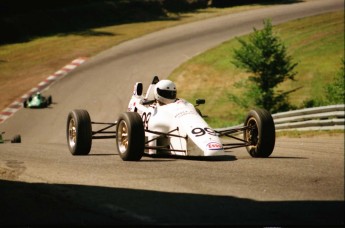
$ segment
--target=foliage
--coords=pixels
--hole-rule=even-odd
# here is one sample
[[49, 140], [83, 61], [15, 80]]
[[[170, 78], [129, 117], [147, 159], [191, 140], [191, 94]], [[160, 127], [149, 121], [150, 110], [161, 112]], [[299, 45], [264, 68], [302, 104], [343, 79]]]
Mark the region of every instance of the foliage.
[[287, 56], [287, 51], [285, 46], [278, 37], [273, 34], [271, 21], [268, 19], [264, 21], [264, 29], [260, 30], [254, 29], [254, 33], [249, 38], [249, 42], [239, 38], [238, 40], [242, 46], [238, 49], [234, 49], [234, 59], [232, 62], [236, 67], [244, 69], [251, 74], [248, 78], [250, 82], [256, 84], [248, 87], [249, 90], [256, 87], [256, 92], [249, 92], [245, 93], [246, 99], [250, 99], [254, 101], [254, 105], [268, 110], [272, 112], [284, 111], [290, 107], [287, 98], [288, 94], [295, 91], [296, 89], [284, 92], [285, 91], [276, 91], [274, 87], [288, 79], [293, 80], [296, 73], [294, 70], [298, 63], [293, 63], [291, 56]]
[[197, 9], [207, 8], [208, 6], [208, 0], [163, 0], [162, 3], [163, 8], [170, 12], [179, 13], [184, 12], [193, 11]]
[[317, 98], [305, 100], [300, 108], [320, 107], [321, 106], [336, 104], [344, 104], [345, 102], [345, 72], [344, 65], [345, 67], [345, 62], [344, 57], [341, 61], [341, 66], [337, 73], [333, 78], [333, 80], [325, 86], [324, 90], [325, 98], [323, 99]]
[[261, 95], [261, 91], [257, 84], [251, 83], [250, 82], [250, 81], [244, 79], [240, 81], [235, 83], [234, 84], [234, 88], [241, 89], [241, 88], [245, 88], [247, 89], [242, 92], [242, 96], [240, 97], [237, 96], [231, 93], [228, 94], [230, 100], [235, 103], [241, 107], [245, 109], [249, 109], [251, 107], [255, 106], [255, 100], [252, 98], [258, 97]]
[[345, 90], [344, 86], [345, 80], [345, 70], [344, 65], [345, 67], [345, 61], [343, 57], [341, 67], [331, 83], [329, 83], [326, 87], [326, 98], [328, 102], [328, 104], [343, 104], [345, 101]]
[[[273, 31], [279, 31], [279, 35], [288, 48], [288, 52], [299, 65], [295, 69], [299, 73], [294, 77], [299, 80], [288, 80], [280, 84], [277, 89], [284, 91], [291, 90], [289, 89], [303, 87], [289, 95], [289, 110], [304, 108], [303, 101], [310, 98], [315, 99], [326, 99], [325, 87], [332, 79], [340, 67], [339, 60], [344, 54], [344, 11], [339, 11], [296, 20], [274, 26]], [[249, 75], [243, 69], [237, 68], [233, 64], [229, 64], [229, 60], [232, 59], [234, 49], [238, 49], [241, 45], [237, 39], [231, 39], [218, 46], [207, 51], [193, 58], [176, 69], [169, 77], [176, 82], [179, 88], [180, 96], [193, 103], [196, 98], [206, 98], [207, 104], [201, 107], [201, 111], [208, 116], [207, 122], [213, 127], [221, 127], [232, 126], [243, 123], [245, 115], [252, 107], [255, 99], [251, 99], [251, 105], [243, 93], [253, 92], [254, 88], [248, 89], [251, 84], [249, 80], [245, 81]], [[242, 104], [246, 104], [248, 108], [241, 106], [235, 102], [229, 100], [233, 94]], [[313, 103], [318, 106], [319, 101], [310, 101], [309, 104]], [[247, 40], [250, 34], [240, 38]], [[326, 105], [322, 103], [321, 106]]]
[[230, 7], [242, 5], [247, 5], [254, 4], [252, 5], [259, 4], [287, 4], [299, 2], [299, 0], [212, 0], [211, 2], [211, 6], [216, 7]]
[[0, 26], [3, 30], [0, 34], [0, 45], [21, 42], [26, 42], [38, 37], [74, 33], [78, 33], [95, 28], [116, 25], [124, 23], [133, 22], [151, 21], [162, 19], [168, 19], [167, 14], [169, 12], [177, 13], [194, 11], [198, 9], [203, 9], [208, 7], [208, 0], [48, 0], [50, 1], [40, 0], [23, 1], [15, 0], [0, 0]]

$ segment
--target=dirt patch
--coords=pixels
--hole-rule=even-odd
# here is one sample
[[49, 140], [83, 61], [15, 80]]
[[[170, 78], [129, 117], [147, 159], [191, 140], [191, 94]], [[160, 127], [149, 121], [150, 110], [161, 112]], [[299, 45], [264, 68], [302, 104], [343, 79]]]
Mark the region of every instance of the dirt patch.
[[5, 165], [9, 168], [6, 168], [0, 167], [0, 179], [7, 180], [17, 180], [20, 175], [26, 170], [26, 168], [23, 163], [15, 160], [10, 160], [5, 162]]

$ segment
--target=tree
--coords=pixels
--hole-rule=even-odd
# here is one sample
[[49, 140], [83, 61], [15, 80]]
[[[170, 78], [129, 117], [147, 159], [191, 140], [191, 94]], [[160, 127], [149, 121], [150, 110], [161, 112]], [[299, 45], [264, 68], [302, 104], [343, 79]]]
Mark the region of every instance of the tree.
[[283, 111], [287, 110], [289, 107], [288, 99], [287, 98], [288, 94], [296, 90], [296, 89], [284, 92], [285, 91], [276, 91], [274, 87], [288, 79], [293, 80], [296, 73], [294, 70], [298, 63], [293, 63], [291, 56], [287, 56], [287, 50], [285, 46], [278, 37], [273, 34], [271, 21], [268, 19], [263, 21], [265, 27], [261, 30], [254, 29], [254, 33], [249, 38], [249, 43], [242, 39], [238, 39], [238, 40], [242, 46], [238, 49], [234, 50], [234, 59], [232, 62], [236, 67], [244, 69], [251, 74], [249, 78], [250, 83], [255, 83], [248, 88], [256, 88], [259, 92], [251, 93], [245, 93], [248, 95], [253, 94], [257, 97], [251, 97], [254, 101], [255, 106], [267, 109], [272, 112]]

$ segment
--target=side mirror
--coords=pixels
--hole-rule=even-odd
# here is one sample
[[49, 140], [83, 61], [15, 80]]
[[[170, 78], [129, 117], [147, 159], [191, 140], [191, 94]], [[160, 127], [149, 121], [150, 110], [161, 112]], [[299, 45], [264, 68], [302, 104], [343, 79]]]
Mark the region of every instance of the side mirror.
[[205, 104], [206, 100], [205, 102], [205, 99], [197, 99], [196, 102], [196, 106], [198, 106], [202, 104]]
[[141, 82], [137, 82], [134, 87], [134, 91], [133, 94], [139, 96], [141, 96], [143, 93], [143, 84]]

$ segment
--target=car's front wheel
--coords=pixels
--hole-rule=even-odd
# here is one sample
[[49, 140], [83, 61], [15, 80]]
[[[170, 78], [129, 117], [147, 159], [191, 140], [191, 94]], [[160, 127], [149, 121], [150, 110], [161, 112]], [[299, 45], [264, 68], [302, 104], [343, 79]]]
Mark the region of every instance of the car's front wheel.
[[116, 131], [116, 139], [117, 147], [120, 157], [125, 161], [139, 161], [143, 155], [145, 146], [145, 133], [143, 124], [142, 119], [138, 113], [134, 112], [125, 112], [120, 115], [117, 122]]
[[86, 155], [90, 153], [92, 142], [92, 131], [91, 120], [89, 114], [86, 110], [74, 110], [69, 113], [67, 120], [67, 129], [66, 133], [67, 137], [67, 143], [70, 151], [72, 155]]
[[250, 111], [247, 116], [244, 125], [248, 128], [244, 132], [244, 140], [250, 144], [246, 148], [249, 154], [253, 157], [269, 157], [272, 153], [274, 148], [275, 142], [275, 127], [273, 119], [271, 115], [267, 110], [261, 109], [256, 109]]

